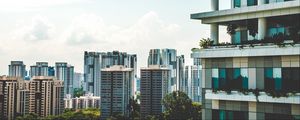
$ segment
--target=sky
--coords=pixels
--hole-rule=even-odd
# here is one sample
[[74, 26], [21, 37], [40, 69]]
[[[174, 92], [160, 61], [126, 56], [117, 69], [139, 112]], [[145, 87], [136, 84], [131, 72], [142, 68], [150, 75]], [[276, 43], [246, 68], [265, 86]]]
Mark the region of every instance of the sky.
[[[116, 50], [133, 54], [137, 54], [138, 64], [138, 68], [146, 66], [148, 53], [150, 49], [159, 48], [172, 48], [177, 50], [178, 55], [185, 54], [186, 65], [192, 65], [192, 59], [190, 58], [191, 48], [198, 48], [198, 41], [202, 38], [209, 38], [209, 25], [201, 24], [201, 21], [190, 19], [190, 13], [196, 13], [210, 11], [210, 0], [114, 0], [0, 0], [0, 75], [7, 75], [9, 62], [16, 60], [24, 61], [27, 69], [36, 62], [41, 61], [49, 62], [49, 66], [54, 66], [55, 62], [67, 62], [75, 67], [75, 72], [83, 72], [83, 59], [84, 51], [93, 51], [106, 52]], [[225, 27], [220, 27], [220, 41], [227, 41], [230, 37], [226, 34]], [[230, 0], [220, 0], [220, 9], [230, 9]]]

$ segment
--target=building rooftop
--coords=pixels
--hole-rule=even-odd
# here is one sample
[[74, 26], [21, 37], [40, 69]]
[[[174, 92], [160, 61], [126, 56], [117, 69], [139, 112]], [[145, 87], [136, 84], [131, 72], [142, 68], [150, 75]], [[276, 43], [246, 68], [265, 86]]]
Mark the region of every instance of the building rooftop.
[[102, 69], [101, 71], [133, 71], [133, 69], [131, 68], [127, 68], [122, 65], [113, 65], [115, 66], [110, 66], [112, 67]]
[[147, 67], [142, 67], [141, 70], [170, 70], [167, 66], [159, 65], [150, 65]]

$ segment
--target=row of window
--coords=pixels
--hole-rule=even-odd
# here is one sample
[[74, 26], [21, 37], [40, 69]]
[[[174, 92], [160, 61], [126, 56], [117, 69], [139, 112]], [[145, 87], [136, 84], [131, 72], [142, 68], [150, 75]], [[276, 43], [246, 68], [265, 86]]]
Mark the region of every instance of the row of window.
[[[265, 4], [273, 3], [280, 2], [291, 1], [293, 0], [265, 0]], [[234, 0], [233, 3], [233, 8], [240, 8], [241, 6], [241, 1], [243, 0]], [[254, 6], [258, 4], [258, 0], [247, 0], [247, 6]]]
[[[272, 90], [279, 91], [291, 91], [289, 92], [295, 91], [300, 92], [300, 67], [285, 67], [281, 68], [264, 68], [264, 77], [263, 75], [264, 81], [264, 89], [274, 91]], [[233, 90], [248, 89], [248, 80], [249, 76], [247, 68], [221, 68], [217, 69], [212, 69], [212, 88], [215, 89], [221, 89], [226, 90], [230, 89]]]

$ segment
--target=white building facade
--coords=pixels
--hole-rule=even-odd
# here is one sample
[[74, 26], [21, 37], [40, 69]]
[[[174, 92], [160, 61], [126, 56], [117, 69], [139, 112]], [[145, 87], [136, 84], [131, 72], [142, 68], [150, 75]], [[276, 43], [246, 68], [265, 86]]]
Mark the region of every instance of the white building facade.
[[[225, 10], [219, 10], [219, 0], [211, 0], [212, 11], [208, 12], [192, 14], [191, 19], [201, 20], [202, 23], [210, 25], [212, 44], [192, 53], [192, 57], [201, 60], [202, 70], [202, 103], [203, 107], [202, 112], [202, 119], [247, 119], [252, 120], [258, 119], [262, 120], [273, 119], [300, 119], [300, 76], [299, 78], [300, 69], [300, 0], [231, 0], [232, 8]], [[231, 44], [223, 44], [219, 42], [219, 26], [227, 26], [227, 31], [231, 36]]]

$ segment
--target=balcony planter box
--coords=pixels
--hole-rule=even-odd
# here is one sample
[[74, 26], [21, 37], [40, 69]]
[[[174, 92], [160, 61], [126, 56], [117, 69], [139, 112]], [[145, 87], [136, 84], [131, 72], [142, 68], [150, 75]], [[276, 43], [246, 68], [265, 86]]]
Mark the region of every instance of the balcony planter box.
[[286, 97], [283, 97], [275, 98], [266, 94], [265, 92], [258, 92], [260, 93], [258, 97], [256, 99], [256, 96], [251, 92], [250, 92], [246, 95], [242, 93], [237, 91], [233, 91], [229, 94], [224, 91], [212, 92], [212, 90], [206, 90], [205, 97], [205, 99], [220, 100], [236, 101], [240, 101], [257, 102], [275, 103], [279, 103], [296, 104], [300, 104], [300, 93], [295, 93], [297, 94]]

